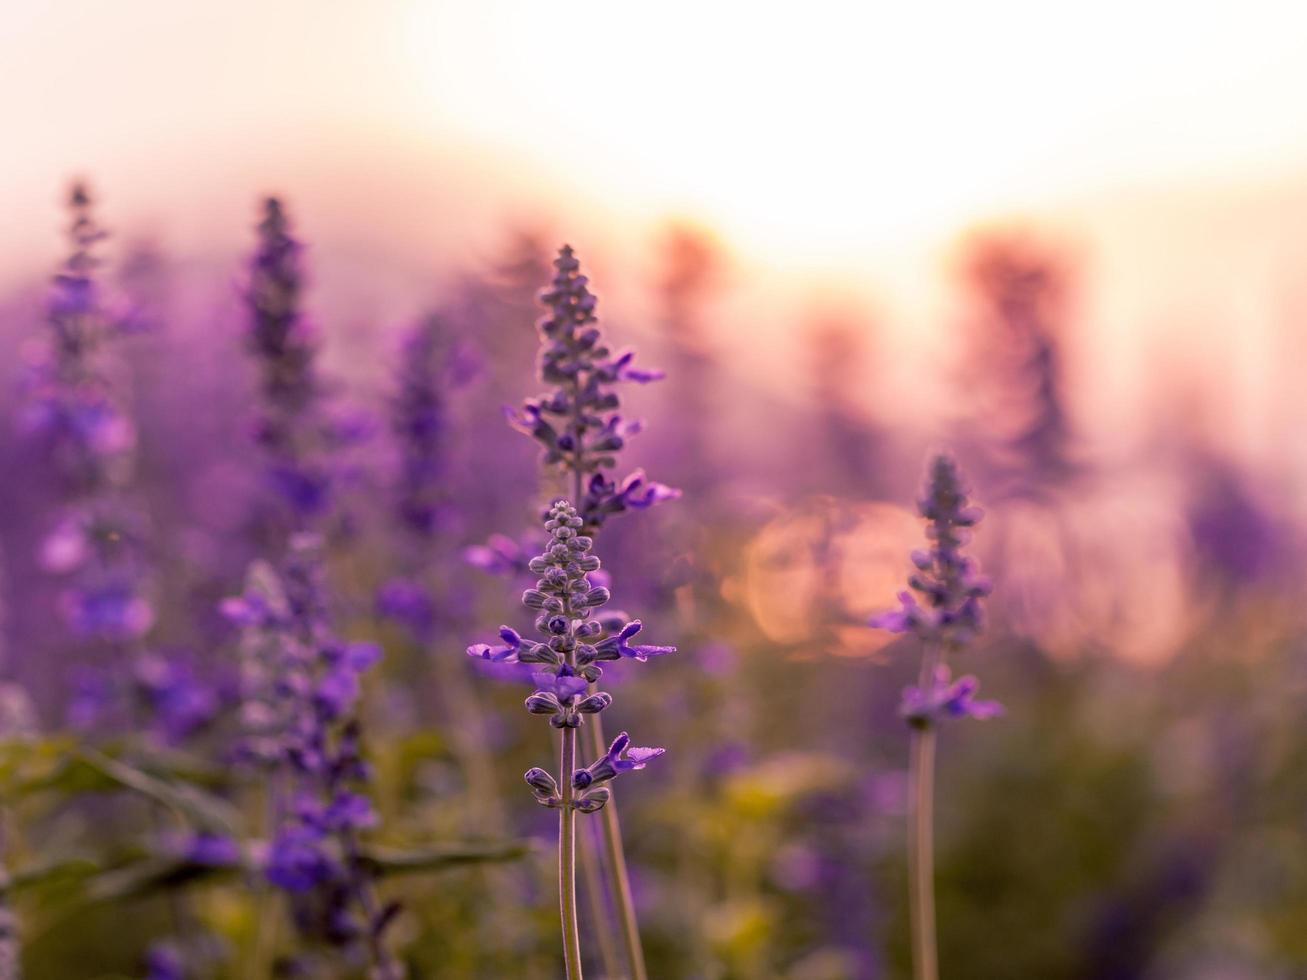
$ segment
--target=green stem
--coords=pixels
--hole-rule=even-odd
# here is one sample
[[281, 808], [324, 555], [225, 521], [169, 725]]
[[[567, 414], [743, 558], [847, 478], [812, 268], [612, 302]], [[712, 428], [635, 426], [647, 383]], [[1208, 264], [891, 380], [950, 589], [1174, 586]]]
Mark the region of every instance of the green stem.
[[[609, 881], [609, 888], [622, 934], [623, 945], [631, 980], [647, 980], [647, 973], [625, 857], [618, 812], [614, 794], [600, 812], [604, 843], [605, 867]], [[571, 469], [574, 507], [581, 511], [586, 465], [583, 435], [584, 431], [580, 416], [580, 380], [574, 380], [572, 393], [573, 403], [572, 433], [575, 440]], [[602, 756], [608, 749], [599, 714], [593, 714], [587, 724], [589, 748], [595, 758]], [[564, 768], [564, 776], [570, 778], [571, 770]], [[590, 693], [594, 693], [595, 685], [590, 684]], [[590, 534], [595, 529], [585, 528]]]
[[[606, 865], [617, 918], [620, 925], [630, 980], [647, 980], [647, 973], [625, 857], [619, 817], [615, 796], [611, 796], [600, 813], [605, 851]], [[598, 758], [608, 750], [599, 714], [591, 716], [587, 724], [591, 751]]]
[[561, 798], [559, 844], [559, 874], [560, 908], [565, 963], [567, 980], [582, 980], [582, 971], [576, 902], [575, 857], [576, 852], [574, 794], [571, 783], [571, 775], [575, 768], [576, 728], [567, 727], [562, 730], [562, 744], [560, 758], [560, 776]]
[[583, 882], [583, 890], [588, 898], [592, 931], [587, 936], [592, 935], [598, 946], [604, 976], [616, 980], [622, 976], [610, 921], [610, 907], [603, 880], [599, 859], [601, 845], [600, 826], [587, 819], [583, 825], [588, 826], [591, 832], [578, 850]]
[[[909, 887], [913, 972], [914, 980], [937, 980], [938, 974], [934, 892], [933, 818], [934, 767], [936, 736], [932, 723], [928, 719], [919, 727], [914, 727], [911, 736], [909, 775], [913, 805], [909, 829]], [[924, 692], [932, 681], [938, 654], [929, 646], [923, 656], [920, 685]]]

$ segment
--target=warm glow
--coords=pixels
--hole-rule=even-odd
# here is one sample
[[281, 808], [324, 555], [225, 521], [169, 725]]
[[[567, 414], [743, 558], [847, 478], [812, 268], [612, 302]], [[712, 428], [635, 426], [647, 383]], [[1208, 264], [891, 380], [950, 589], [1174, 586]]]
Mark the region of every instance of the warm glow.
[[593, 193], [635, 210], [659, 206], [696, 210], [756, 245], [815, 258], [889, 243], [906, 234], [937, 233], [970, 215], [1078, 191], [1167, 175], [1277, 164], [1307, 148], [1307, 126], [1286, 116], [1286, 92], [1303, 90], [1305, 71], [1299, 49], [1307, 14], [1300, 5], [1266, 5], [1265, 17], [1242, 5], [1107, 3], [1076, 19], [1057, 5], [1025, 0], [983, 5], [814, 3], [807, 5], [669, 2], [653, 6], [586, 1], [560, 6], [509, 0], [462, 5], [414, 4], [406, 33], [409, 56], [419, 63], [431, 108], [449, 123], [527, 155]]

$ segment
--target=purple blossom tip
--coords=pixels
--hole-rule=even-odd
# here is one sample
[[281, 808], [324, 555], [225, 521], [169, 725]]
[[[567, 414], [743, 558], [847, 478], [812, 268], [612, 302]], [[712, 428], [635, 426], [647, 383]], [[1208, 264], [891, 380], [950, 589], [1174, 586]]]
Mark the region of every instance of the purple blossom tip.
[[522, 643], [522, 637], [508, 626], [500, 626], [499, 634], [503, 642], [500, 646], [481, 643], [467, 646], [467, 654], [473, 657], [497, 663], [516, 663]]
[[668, 645], [655, 645], [631, 644], [627, 642], [642, 630], [643, 626], [641, 620], [632, 620], [622, 627], [615, 640], [615, 650], [620, 657], [634, 659], [640, 662], [644, 662], [653, 657], [676, 653], [677, 647]]
[[966, 489], [956, 465], [950, 457], [940, 455], [933, 460], [919, 508], [921, 514], [928, 522], [925, 533], [931, 547], [912, 551], [910, 558], [914, 569], [907, 582], [920, 598], [907, 591], [899, 594], [900, 608], [878, 614], [870, 619], [870, 626], [896, 632], [913, 632], [925, 642], [940, 643], [947, 647], [960, 647], [970, 641], [982, 628], [982, 609], [980, 600], [991, 592], [991, 582], [980, 574], [974, 560], [963, 554], [962, 549], [969, 539], [970, 530], [981, 518], [981, 510], [969, 503]]
[[612, 742], [606, 754], [586, 769], [578, 770], [573, 774], [573, 785], [575, 789], [582, 790], [594, 784], [610, 780], [621, 773], [643, 769], [649, 761], [664, 754], [666, 749], [659, 747], [630, 747], [630, 735], [626, 732], [621, 732]]
[[949, 667], [941, 665], [936, 668], [929, 688], [925, 690], [917, 686], [905, 687], [899, 713], [911, 724], [920, 727], [927, 727], [942, 719], [968, 717], [984, 720], [1002, 715], [1005, 711], [998, 701], [978, 700], [975, 696], [979, 688], [979, 681], [973, 675], [966, 675], [952, 682]]

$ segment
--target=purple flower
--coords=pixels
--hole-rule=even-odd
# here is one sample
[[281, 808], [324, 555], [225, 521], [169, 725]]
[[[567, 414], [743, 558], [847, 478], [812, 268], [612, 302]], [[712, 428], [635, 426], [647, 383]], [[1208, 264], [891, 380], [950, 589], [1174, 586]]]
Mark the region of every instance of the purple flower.
[[586, 493], [577, 503], [586, 531], [593, 531], [611, 515], [633, 509], [642, 509], [679, 495], [678, 491], [650, 481], [638, 470], [618, 484], [601, 473], [616, 466], [616, 453], [623, 449], [628, 438], [640, 430], [640, 423], [622, 419], [616, 384], [623, 381], [648, 382], [662, 378], [662, 372], [634, 369], [631, 350], [612, 355], [596, 325], [596, 300], [570, 246], [564, 245], [554, 263], [556, 275], [540, 298], [550, 312], [538, 323], [542, 339], [539, 375], [552, 390], [524, 403], [520, 411], [508, 410], [509, 422], [542, 445], [544, 463], [586, 478]]
[[503, 641], [501, 645], [474, 644], [467, 647], [467, 652], [469, 656], [498, 663], [516, 663], [523, 642], [522, 638], [518, 633], [507, 626], [500, 626], [499, 635]]
[[208, 724], [217, 714], [220, 704], [218, 690], [198, 676], [193, 665], [180, 657], [148, 654], [138, 659], [136, 666], [136, 682], [150, 707], [153, 718], [152, 729], [167, 744], [176, 744]]
[[356, 849], [356, 834], [375, 825], [377, 816], [363, 791], [370, 773], [361, 753], [361, 732], [354, 714], [361, 691], [361, 676], [378, 661], [382, 651], [373, 643], [347, 643], [335, 638], [322, 566], [321, 540], [313, 535], [295, 535], [279, 570], [262, 561], [251, 567], [244, 596], [224, 604], [225, 611], [241, 626], [242, 678], [242, 716], [247, 730], [240, 757], [281, 774], [276, 785], [290, 796], [263, 863], [268, 881], [292, 894], [293, 901], [323, 906], [335, 923], [363, 921], [362, 927], [343, 931], [320, 917], [295, 918], [308, 937], [337, 945], [351, 943], [378, 923], [367, 923], [367, 910], [377, 907], [369, 868], [349, 857]]
[[644, 663], [651, 657], [664, 655], [676, 652], [676, 646], [632, 645], [626, 642], [642, 630], [642, 622], [637, 619], [626, 623], [615, 636], [609, 637], [596, 645], [600, 660], [624, 658], [631, 658]]
[[535, 685], [538, 693], [545, 693], [557, 699], [557, 701], [565, 705], [587, 689], [587, 682], [584, 678], [568, 673], [560, 672], [556, 674], [548, 671], [532, 673], [532, 681]]
[[211, 832], [197, 832], [189, 837], [182, 849], [182, 854], [187, 860], [200, 864], [216, 867], [226, 867], [239, 865], [241, 858], [240, 844], [228, 836]]
[[132, 640], [143, 636], [154, 623], [154, 613], [148, 601], [137, 593], [132, 584], [126, 580], [66, 591], [62, 597], [61, 603], [64, 614], [75, 633], [108, 641]]
[[664, 754], [665, 748], [653, 748], [631, 747], [629, 734], [623, 731], [614, 739], [605, 755], [585, 769], [576, 771], [571, 778], [575, 789], [582, 790], [594, 784], [613, 779], [621, 773], [643, 769], [649, 761]]
[[369, 799], [361, 794], [343, 791], [334, 798], [324, 814], [324, 820], [327, 827], [332, 830], [359, 830], [371, 828], [377, 824], [377, 816]]
[[308, 891], [333, 876], [333, 863], [324, 852], [324, 839], [321, 833], [304, 824], [296, 824], [285, 828], [276, 835], [270, 845], [264, 866], [264, 874], [271, 883], [290, 892], [296, 893]]
[[436, 618], [434, 603], [428, 591], [419, 583], [409, 578], [393, 578], [385, 583], [378, 591], [376, 599], [376, 609], [378, 614], [404, 626], [414, 638], [420, 641], [428, 639], [434, 631]]
[[396, 516], [401, 527], [420, 541], [429, 541], [441, 527], [448, 509], [446, 483], [449, 446], [448, 395], [471, 378], [466, 352], [452, 342], [440, 317], [431, 315], [404, 336], [399, 359], [395, 389], [391, 402], [391, 427], [399, 454], [396, 478]]
[[185, 959], [180, 950], [172, 943], [164, 941], [153, 943], [146, 952], [146, 971], [145, 980], [186, 980], [187, 973]]
[[913, 685], [905, 688], [899, 710], [902, 717], [914, 726], [927, 727], [941, 719], [969, 717], [984, 720], [1004, 714], [1000, 702], [975, 699], [980, 684], [975, 676], [966, 675], [952, 682], [949, 667], [939, 664], [935, 669], [928, 690]]
[[518, 542], [502, 534], [494, 534], [482, 545], [473, 545], [466, 548], [463, 553], [464, 562], [492, 575], [510, 577], [527, 574], [527, 566], [530, 555], [528, 549]]
[[264, 202], [262, 220], [258, 226], [259, 246], [252, 260], [245, 295], [250, 320], [245, 340], [260, 370], [260, 412], [255, 425], [255, 438], [266, 454], [266, 477], [276, 496], [286, 505], [294, 526], [301, 528], [330, 511], [333, 487], [339, 475], [329, 458], [330, 451], [340, 447], [339, 428], [325, 410], [327, 388], [317, 373], [318, 338], [301, 310], [305, 276], [301, 264], [303, 246], [291, 235], [289, 221], [279, 200], [271, 197]]
[[[610, 599], [609, 589], [594, 584], [590, 577], [600, 575], [600, 560], [590, 552], [594, 541], [584, 531], [584, 520], [567, 500], [554, 502], [544, 526], [551, 539], [541, 554], [530, 560], [528, 568], [540, 578], [523, 595], [523, 605], [537, 612], [534, 625], [544, 641], [527, 641], [506, 625], [499, 630], [503, 645], [475, 644], [467, 649], [471, 656], [500, 663], [517, 662], [542, 665], [530, 676], [535, 688], [524, 704], [529, 713], [548, 716], [552, 726], [566, 731], [581, 726], [586, 715], [596, 715], [610, 707], [612, 695], [591, 688], [604, 674], [598, 662], [628, 658], [642, 661], [674, 651], [674, 647], [635, 645], [628, 642], [642, 629], [641, 621], [601, 615], [596, 611]], [[624, 734], [605, 758], [596, 763], [596, 772], [636, 769], [662, 750], [635, 749], [623, 755], [628, 739]], [[561, 799], [545, 785], [549, 775], [533, 768], [526, 779], [542, 806], [562, 806]], [[605, 806], [609, 794], [596, 791], [571, 800], [571, 805], [584, 812], [593, 812]]]
[[969, 539], [969, 529], [979, 522], [983, 511], [968, 504], [967, 492], [953, 459], [941, 454], [933, 462], [924, 497], [919, 503], [920, 514], [929, 522], [926, 533], [931, 542], [931, 549], [915, 551], [911, 556], [915, 571], [909, 578], [909, 587], [923, 598], [920, 603], [910, 590], [899, 593], [900, 608], [872, 616], [869, 625], [895, 632], [912, 632], [927, 642], [936, 642], [949, 649], [965, 646], [981, 629], [983, 624], [981, 601], [992, 590], [989, 580], [980, 574], [973, 560], [962, 554], [961, 548]]
[[951, 683], [949, 670], [940, 660], [949, 652], [958, 651], [982, 629], [981, 601], [992, 589], [988, 580], [981, 576], [973, 560], [961, 553], [970, 531], [982, 517], [980, 509], [971, 505], [955, 462], [944, 454], [933, 459], [924, 496], [919, 503], [920, 514], [928, 521], [926, 532], [931, 547], [911, 553], [911, 561], [915, 569], [908, 581], [910, 589], [899, 593], [900, 608], [872, 616], [870, 626], [898, 633], [913, 633], [926, 646], [924, 674], [930, 673], [930, 686], [906, 688], [900, 712], [914, 727], [927, 728], [944, 717], [990, 718], [1002, 711], [997, 702], [974, 700], [979, 681], [969, 675]]

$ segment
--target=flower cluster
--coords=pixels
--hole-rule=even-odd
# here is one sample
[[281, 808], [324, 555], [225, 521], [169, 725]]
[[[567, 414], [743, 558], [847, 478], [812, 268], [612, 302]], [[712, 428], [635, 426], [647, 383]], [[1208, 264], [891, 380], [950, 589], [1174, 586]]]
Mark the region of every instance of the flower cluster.
[[926, 534], [931, 543], [928, 549], [914, 551], [910, 557], [916, 569], [909, 579], [909, 586], [923, 597], [924, 605], [919, 603], [910, 590], [899, 593], [901, 608], [872, 617], [870, 625], [896, 632], [912, 632], [926, 642], [939, 644], [947, 649], [959, 648], [969, 642], [982, 628], [981, 600], [992, 590], [989, 580], [980, 574], [974, 560], [962, 554], [962, 548], [969, 539], [969, 529], [978, 523], [984, 512], [969, 504], [967, 492], [953, 458], [940, 454], [933, 461], [925, 492], [918, 505], [921, 516], [928, 521]]
[[110, 644], [132, 641], [147, 632], [154, 620], [141, 519], [124, 498], [123, 491], [131, 481], [136, 429], [121, 407], [105, 345], [121, 331], [101, 299], [94, 271], [99, 263], [94, 248], [107, 235], [94, 220], [89, 192], [79, 183], [71, 192], [70, 255], [54, 281], [47, 311], [49, 345], [30, 367], [27, 426], [48, 441], [48, 453], [62, 482], [66, 511], [42, 543], [39, 561], [44, 570], [63, 577], [68, 584], [61, 598], [61, 609], [71, 630], [77, 635]]
[[475, 376], [478, 366], [467, 348], [452, 339], [441, 316], [428, 316], [403, 335], [390, 408], [390, 421], [397, 455], [393, 488], [393, 515], [405, 557], [403, 573], [385, 582], [376, 593], [375, 607], [378, 614], [401, 625], [417, 643], [429, 642], [437, 623], [437, 609], [433, 593], [438, 537], [455, 521], [456, 511], [449, 499], [448, 463], [450, 454], [449, 396]]
[[540, 299], [550, 311], [538, 324], [543, 344], [540, 356], [540, 377], [552, 390], [525, 403], [520, 411], [509, 411], [510, 422], [541, 444], [545, 466], [557, 466], [574, 475], [577, 503], [585, 531], [597, 529], [610, 515], [642, 508], [679, 496], [679, 491], [648, 480], [640, 470], [618, 483], [602, 472], [617, 465], [615, 455], [640, 428], [640, 422], [622, 418], [616, 384], [623, 381], [645, 383], [662, 378], [662, 372], [634, 368], [632, 352], [611, 353], [596, 325], [596, 300], [570, 246], [564, 245], [554, 263], [555, 277]]
[[136, 443], [136, 429], [118, 401], [104, 355], [106, 343], [121, 333], [117, 319], [106, 309], [94, 272], [99, 264], [94, 247], [108, 235], [94, 220], [91, 197], [84, 185], [74, 185], [68, 202], [73, 217], [68, 233], [72, 251], [54, 280], [46, 310], [49, 328], [49, 346], [31, 366], [27, 384], [31, 391], [26, 419], [29, 428], [50, 439], [52, 455], [70, 494], [88, 496], [120, 483], [129, 472]]
[[377, 937], [393, 912], [376, 908], [369, 874], [358, 854], [356, 834], [375, 825], [376, 815], [362, 791], [370, 774], [361, 753], [361, 731], [355, 715], [363, 673], [380, 657], [375, 645], [342, 643], [332, 632], [321, 566], [321, 541], [313, 535], [292, 537], [289, 554], [279, 574], [264, 562], [252, 566], [245, 595], [225, 601], [222, 611], [242, 629], [242, 705], [245, 736], [240, 756], [283, 773], [291, 790], [278, 802], [279, 825], [267, 849], [263, 867], [268, 880], [290, 894], [300, 932], [331, 945], [345, 946]]
[[[54, 280], [47, 308], [48, 334], [27, 375], [26, 427], [41, 440], [59, 483], [62, 512], [42, 541], [37, 558], [41, 568], [62, 581], [59, 609], [70, 633], [94, 652], [94, 661], [77, 665], [76, 688], [68, 719], [76, 728], [101, 728], [141, 721], [131, 714], [133, 695], [158, 723], [155, 731], [170, 739], [181, 730], [150, 710], [159, 706], [141, 684], [134, 689], [129, 680], [161, 658], [122, 663], [145, 657], [138, 644], [156, 621], [146, 522], [132, 498], [137, 431], [121, 402], [120, 364], [114, 358], [110, 342], [127, 332], [101, 295], [95, 272], [99, 264], [95, 246], [107, 236], [94, 219], [90, 194], [80, 183], [73, 188], [68, 202], [73, 217], [68, 231], [70, 254]], [[192, 722], [207, 721], [192, 713]]]
[[[467, 651], [470, 656], [493, 661], [537, 665], [540, 669], [531, 676], [537, 689], [525, 701], [528, 712], [548, 716], [552, 726], [562, 729], [578, 728], [586, 715], [597, 714], [611, 705], [612, 695], [601, 691], [586, 692], [603, 676], [600, 663], [627, 658], [640, 660], [675, 652], [675, 647], [634, 645], [629, 642], [641, 628], [639, 620], [626, 623], [614, 632], [594, 613], [611, 599], [608, 588], [592, 585], [587, 576], [600, 569], [600, 560], [591, 553], [592, 539], [583, 533], [584, 522], [570, 502], [558, 499], [551, 508], [544, 526], [551, 539], [542, 554], [530, 561], [529, 569], [539, 577], [534, 587], [525, 591], [522, 604], [536, 613], [535, 627], [543, 640], [529, 640], [507, 626], [500, 627], [501, 644], [473, 644]], [[608, 754], [586, 769], [561, 774], [580, 794], [572, 804], [584, 813], [601, 809], [610, 796], [607, 789], [599, 785], [621, 772], [641, 768], [664, 749], [629, 749], [629, 737], [624, 733], [615, 740]], [[542, 769], [531, 769], [525, 777], [540, 804], [556, 808], [562, 803], [557, 780]]]
[[442, 479], [445, 475], [448, 450], [447, 396], [450, 391], [467, 381], [476, 370], [466, 351], [451, 343], [440, 317], [432, 316], [425, 319], [404, 336], [398, 365], [396, 389], [391, 406], [392, 426], [400, 452], [397, 485], [397, 518], [402, 526], [416, 536], [429, 540], [442, 526], [444, 497]]
[[[928, 521], [926, 532], [931, 547], [912, 552], [913, 573], [908, 580], [912, 590], [899, 593], [901, 608], [873, 616], [870, 625], [896, 632], [911, 632], [940, 654], [966, 646], [982, 628], [982, 599], [991, 592], [990, 581], [980, 574], [974, 560], [962, 554], [971, 530], [982, 518], [982, 511], [969, 503], [968, 493], [954, 460], [946, 455], [935, 456], [918, 512]], [[921, 684], [905, 689], [899, 712], [911, 725], [925, 727], [937, 720], [954, 717], [990, 718], [1002, 712], [999, 703], [974, 700], [979, 681], [969, 675], [953, 682], [948, 667], [932, 662], [923, 672]], [[912, 591], [921, 594], [923, 601], [918, 602]]]
[[464, 549], [462, 556], [466, 563], [489, 574], [506, 578], [513, 578], [526, 575], [529, 571], [528, 564], [532, 549], [529, 544], [529, 536], [524, 535], [522, 541], [516, 541], [505, 535], [496, 533], [490, 536], [484, 544], [471, 545]]
[[302, 246], [290, 233], [289, 221], [279, 199], [266, 199], [262, 219], [258, 227], [259, 245], [251, 265], [245, 296], [251, 317], [246, 343], [260, 365], [261, 413], [256, 425], [256, 439], [269, 455], [268, 477], [293, 514], [300, 519], [321, 513], [329, 506], [331, 475], [319, 452], [322, 441], [330, 435], [330, 427], [317, 413], [325, 391], [315, 369], [317, 345], [313, 330], [300, 309], [304, 275], [301, 265]]

